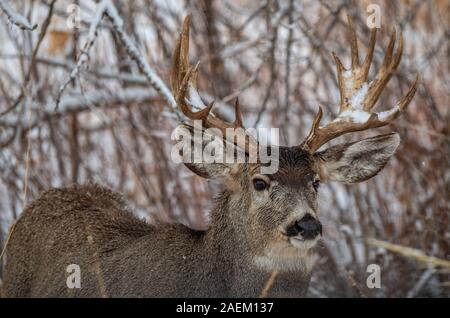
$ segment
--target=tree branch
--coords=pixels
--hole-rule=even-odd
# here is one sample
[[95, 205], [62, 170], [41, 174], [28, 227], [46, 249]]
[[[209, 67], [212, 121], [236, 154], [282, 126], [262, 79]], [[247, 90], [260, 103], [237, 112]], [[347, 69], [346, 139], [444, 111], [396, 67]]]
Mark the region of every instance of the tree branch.
[[37, 28], [37, 24], [32, 24], [23, 16], [14, 11], [14, 10], [9, 4], [6, 0], [0, 0], [0, 8], [5, 14], [10, 22], [18, 27], [23, 30], [33, 31]]

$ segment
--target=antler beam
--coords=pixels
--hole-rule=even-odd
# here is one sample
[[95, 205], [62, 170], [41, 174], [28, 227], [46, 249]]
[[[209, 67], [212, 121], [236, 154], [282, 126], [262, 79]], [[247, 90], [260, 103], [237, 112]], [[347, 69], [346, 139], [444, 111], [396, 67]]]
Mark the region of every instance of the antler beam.
[[[178, 106], [184, 115], [191, 120], [201, 120], [204, 128], [218, 128], [221, 132], [225, 140], [235, 143], [234, 137], [238, 135], [238, 140], [245, 140], [245, 145], [241, 145], [246, 149], [247, 153], [251, 151], [257, 151], [257, 144], [253, 137], [243, 133], [244, 127], [238, 99], [236, 99], [235, 106], [235, 118], [234, 122], [228, 122], [223, 120], [211, 113], [214, 102], [209, 103], [207, 106], [202, 105], [204, 108], [198, 111], [193, 111], [191, 103], [187, 97], [199, 96], [195, 86], [197, 76], [198, 64], [192, 67], [189, 63], [189, 36], [190, 14], [184, 19], [182, 31], [176, 43], [173, 55], [171, 78], [172, 91]], [[242, 130], [235, 130], [232, 136], [233, 140], [228, 139], [227, 128], [237, 129], [235, 128], [242, 128]]]

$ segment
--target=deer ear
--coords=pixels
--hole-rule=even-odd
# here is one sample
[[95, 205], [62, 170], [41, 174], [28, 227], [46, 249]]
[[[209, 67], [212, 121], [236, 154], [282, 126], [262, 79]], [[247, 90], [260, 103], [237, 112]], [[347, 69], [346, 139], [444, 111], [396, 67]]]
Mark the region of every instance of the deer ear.
[[369, 138], [356, 142], [336, 145], [314, 155], [315, 160], [315, 164], [319, 172], [320, 178], [325, 181], [328, 180], [348, 183], [352, 183], [364, 181], [376, 175], [385, 165], [394, 153], [398, 146], [400, 141], [400, 136], [396, 133], [390, 133]]
[[[172, 150], [172, 160], [178, 163], [184, 163], [186, 167], [199, 176], [205, 178], [227, 178], [234, 170], [238, 164], [236, 159], [238, 150], [236, 146], [228, 142], [224, 141], [219, 130], [214, 128], [204, 131], [200, 129], [198, 131], [191, 126], [187, 125], [181, 125], [177, 127], [172, 135], [172, 139], [177, 141]], [[227, 159], [226, 152], [230, 152], [235, 155]]]
[[216, 178], [225, 178], [231, 174], [232, 167], [226, 165], [221, 163], [185, 163], [185, 166], [197, 175], [201, 177], [209, 179]]

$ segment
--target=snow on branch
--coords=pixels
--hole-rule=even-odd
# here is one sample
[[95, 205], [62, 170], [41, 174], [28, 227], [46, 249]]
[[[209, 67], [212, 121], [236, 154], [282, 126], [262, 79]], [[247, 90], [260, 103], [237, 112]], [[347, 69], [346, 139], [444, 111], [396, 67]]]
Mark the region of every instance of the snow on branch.
[[58, 110], [59, 104], [61, 100], [61, 97], [64, 91], [67, 87], [70, 82], [74, 80], [80, 71], [85, 62], [89, 59], [89, 51], [93, 45], [95, 41], [97, 34], [97, 30], [104, 14], [107, 6], [109, 2], [104, 0], [99, 4], [97, 8], [93, 19], [92, 19], [86, 41], [83, 47], [79, 56], [76, 64], [71, 73], [69, 77], [60, 87], [58, 95], [56, 99], [55, 110]]
[[109, 0], [103, 0], [98, 6], [94, 17], [91, 23], [87, 39], [76, 65], [72, 71], [68, 80], [61, 86], [56, 102], [55, 110], [57, 110], [61, 99], [61, 96], [69, 83], [75, 79], [84, 63], [86, 62], [89, 56], [89, 49], [93, 46], [96, 36], [98, 27], [104, 14], [106, 14], [111, 21], [113, 26], [113, 28], [125, 49], [130, 58], [136, 62], [139, 69], [145, 76], [150, 85], [164, 98], [175, 112], [175, 114], [180, 118], [182, 117], [177, 108], [176, 102], [169, 88], [153, 69], [149, 65], [145, 59], [142, 56], [130, 37], [126, 33], [123, 28], [123, 21], [113, 3]]
[[142, 56], [130, 38], [125, 32], [123, 28], [123, 20], [119, 15], [116, 8], [110, 0], [105, 0], [106, 5], [106, 13], [112, 22], [114, 29], [125, 48], [127, 53], [137, 64], [140, 70], [146, 77], [151, 86], [160, 94], [161, 94], [178, 116], [181, 116], [177, 108], [176, 102], [170, 90], [164, 82], [149, 65], [145, 59]]
[[129, 88], [115, 91], [107, 90], [102, 90], [90, 91], [83, 94], [77, 93], [72, 93], [60, 99], [59, 112], [54, 112], [54, 101], [51, 101], [45, 105], [33, 106], [32, 109], [33, 113], [30, 125], [25, 118], [19, 119], [12, 117], [0, 119], [0, 127], [28, 127], [29, 124], [32, 128], [39, 123], [43, 117], [54, 116], [61, 116], [70, 113], [88, 111], [98, 108], [106, 107], [110, 108], [126, 104], [145, 103], [150, 103], [162, 99], [155, 91], [144, 88]]
[[5, 14], [10, 22], [18, 27], [23, 30], [27, 30], [32, 31], [37, 28], [37, 24], [33, 24], [33, 25], [23, 16], [14, 11], [14, 10], [9, 4], [6, 0], [0, 0], [0, 8]]
[[385, 248], [387, 250], [397, 253], [406, 257], [412, 258], [418, 261], [425, 263], [429, 266], [448, 268], [450, 268], [450, 261], [432, 256], [426, 255], [423, 251], [416, 249], [396, 244], [390, 243], [385, 241], [379, 240], [372, 238], [368, 238], [367, 243], [372, 246]]
[[[60, 111], [63, 113], [78, 112], [88, 110], [91, 106], [96, 107], [100, 107], [104, 105], [115, 105], [135, 103], [151, 102], [157, 100], [158, 96], [154, 91], [142, 88], [136, 88], [130, 87], [130, 88], [114, 91], [106, 90], [92, 91], [81, 94], [71, 94], [61, 100], [60, 107]], [[48, 115], [53, 114], [51, 104], [49, 104], [44, 108], [44, 112]]]

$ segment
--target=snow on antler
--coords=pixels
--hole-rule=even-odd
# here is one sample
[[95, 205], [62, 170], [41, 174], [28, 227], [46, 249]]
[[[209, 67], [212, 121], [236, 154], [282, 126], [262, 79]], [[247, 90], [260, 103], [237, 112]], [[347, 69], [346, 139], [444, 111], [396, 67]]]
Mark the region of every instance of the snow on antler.
[[418, 79], [418, 74], [415, 81], [406, 95], [396, 106], [389, 110], [379, 113], [372, 111], [381, 94], [400, 62], [403, 49], [403, 38], [401, 34], [397, 48], [394, 54], [394, 47], [396, 40], [396, 31], [393, 29], [383, 62], [374, 80], [367, 82], [376, 40], [376, 28], [372, 29], [367, 54], [362, 64], [360, 64], [356, 31], [350, 17], [348, 17], [351, 52], [351, 68], [346, 70], [338, 56], [333, 52], [336, 65], [341, 99], [338, 116], [332, 121], [323, 126], [319, 126], [323, 114], [321, 107], [314, 120], [310, 133], [302, 145], [304, 149], [312, 153], [329, 141], [347, 133], [385, 126], [395, 119], [408, 105], [412, 99], [416, 90]]

